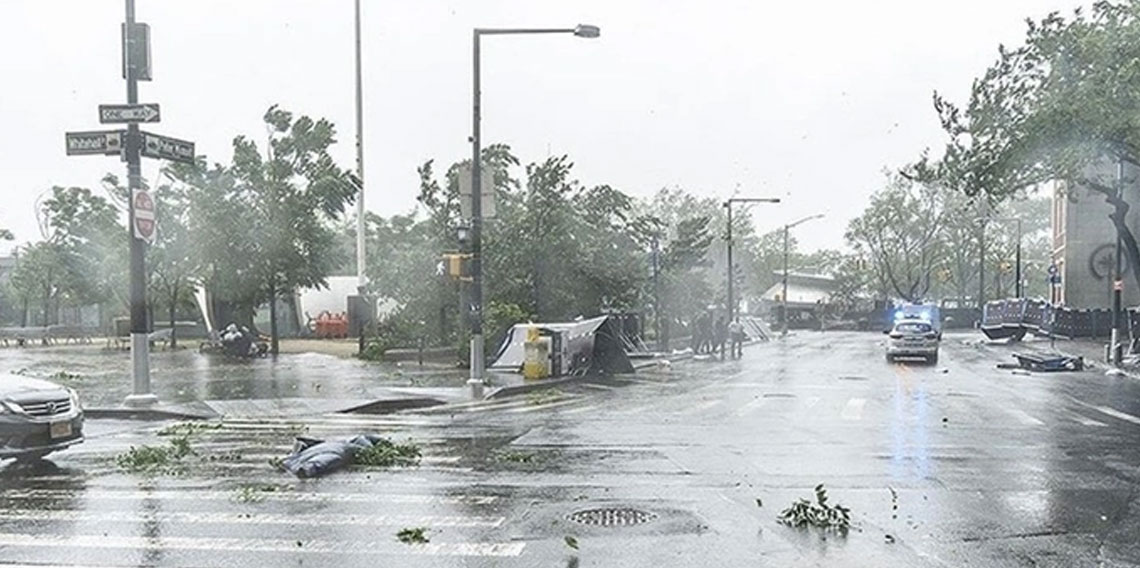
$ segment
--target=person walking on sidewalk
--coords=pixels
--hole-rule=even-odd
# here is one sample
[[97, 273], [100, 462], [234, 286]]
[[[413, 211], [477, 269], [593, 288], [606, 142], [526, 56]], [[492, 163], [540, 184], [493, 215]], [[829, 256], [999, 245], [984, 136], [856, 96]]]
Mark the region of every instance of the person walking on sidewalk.
[[695, 335], [696, 339], [696, 354], [702, 354], [711, 352], [711, 320], [710, 315], [706, 312], [702, 312], [698, 317], [696, 321], [696, 331]]
[[721, 360], [725, 360], [725, 347], [728, 331], [728, 326], [724, 317], [720, 315], [717, 319], [714, 330], [712, 353], [716, 354], [718, 352]]
[[728, 327], [731, 342], [730, 346], [731, 358], [742, 358], [742, 350], [745, 337], [744, 327], [737, 316]]

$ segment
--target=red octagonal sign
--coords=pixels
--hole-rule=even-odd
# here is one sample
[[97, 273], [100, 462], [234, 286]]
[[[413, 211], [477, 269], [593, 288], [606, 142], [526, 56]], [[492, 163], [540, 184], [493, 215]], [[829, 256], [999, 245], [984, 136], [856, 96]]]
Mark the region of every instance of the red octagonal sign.
[[155, 212], [155, 204], [149, 192], [140, 189], [134, 190], [132, 202], [133, 206], [134, 236], [150, 243], [154, 242], [156, 229]]

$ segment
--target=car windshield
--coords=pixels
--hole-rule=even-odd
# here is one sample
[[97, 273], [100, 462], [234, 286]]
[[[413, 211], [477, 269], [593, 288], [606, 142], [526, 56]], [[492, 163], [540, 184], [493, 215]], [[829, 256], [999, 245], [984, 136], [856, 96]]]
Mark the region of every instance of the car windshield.
[[1140, 310], [1140, 0], [705, 0], [0, 0], [0, 335], [0, 567], [10, 566], [607, 567], [798, 566], [906, 568], [1140, 565], [1140, 379]]
[[895, 331], [900, 333], [909, 334], [920, 334], [932, 331], [932, 327], [930, 324], [922, 322], [907, 322], [905, 323], [900, 323], [895, 325]]

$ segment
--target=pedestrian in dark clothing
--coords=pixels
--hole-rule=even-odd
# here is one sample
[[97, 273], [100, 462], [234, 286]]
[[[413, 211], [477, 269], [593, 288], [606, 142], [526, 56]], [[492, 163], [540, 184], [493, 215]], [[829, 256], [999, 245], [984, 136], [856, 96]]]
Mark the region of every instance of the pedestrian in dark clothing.
[[734, 358], [742, 357], [743, 352], [742, 350], [745, 337], [744, 326], [737, 317], [728, 327], [731, 343], [731, 356]]
[[712, 343], [711, 317], [706, 311], [697, 318], [697, 345], [696, 354], [703, 354], [711, 352]]
[[719, 352], [720, 359], [724, 361], [725, 355], [725, 347], [728, 331], [728, 325], [724, 317], [718, 317], [714, 328], [713, 345], [713, 353]]

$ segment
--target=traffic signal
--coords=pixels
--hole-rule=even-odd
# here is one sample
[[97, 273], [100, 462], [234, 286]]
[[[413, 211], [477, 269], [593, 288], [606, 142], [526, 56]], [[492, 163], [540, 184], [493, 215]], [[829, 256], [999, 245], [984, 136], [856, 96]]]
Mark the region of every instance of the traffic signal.
[[442, 258], [444, 265], [444, 271], [450, 278], [460, 280], [467, 281], [471, 281], [471, 269], [470, 267], [472, 255], [461, 253], [443, 253]]

